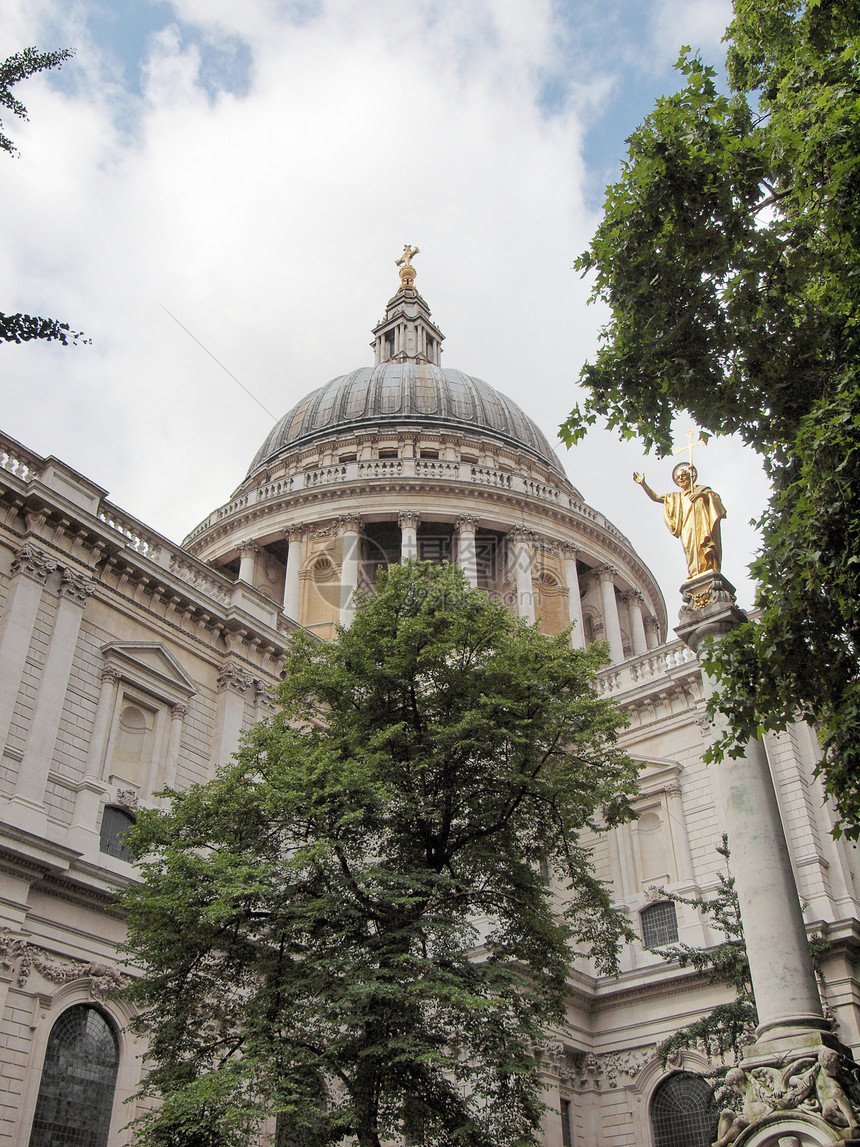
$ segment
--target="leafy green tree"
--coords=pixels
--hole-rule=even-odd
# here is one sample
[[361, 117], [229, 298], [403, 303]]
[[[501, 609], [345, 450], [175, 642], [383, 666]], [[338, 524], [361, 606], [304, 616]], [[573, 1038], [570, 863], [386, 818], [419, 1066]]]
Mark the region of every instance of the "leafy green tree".
[[[678, 1030], [658, 1045], [657, 1054], [665, 1065], [675, 1053], [684, 1049], [700, 1048], [708, 1058], [730, 1059], [734, 1064], [740, 1061], [745, 1044], [751, 1040], [758, 1022], [737, 896], [728, 863], [730, 855], [726, 836], [716, 851], [726, 860], [726, 872], [717, 874], [718, 884], [713, 896], [690, 898], [663, 892], [672, 901], [693, 907], [709, 916], [713, 927], [724, 937], [716, 946], [700, 949], [684, 943], [659, 949], [659, 955], [669, 962], [676, 962], [682, 967], [692, 967], [707, 975], [708, 982], [727, 986], [734, 991], [734, 1000], [717, 1005], [706, 1015]], [[728, 1068], [721, 1068], [715, 1074], [724, 1074]]]
[[[67, 49], [39, 53], [34, 47], [29, 47], [0, 61], [0, 108], [6, 109], [22, 119], [28, 119], [26, 107], [11, 91], [12, 86], [38, 72], [60, 66], [74, 54]], [[73, 332], [68, 325], [52, 319], [18, 313], [12, 314], [0, 313], [0, 341], [20, 343], [37, 339], [60, 342], [65, 345], [82, 337], [81, 332]], [[19, 151], [5, 131], [0, 120], [0, 149], [14, 155]]]
[[670, 453], [672, 418], [683, 411], [712, 434], [736, 433], [763, 457], [772, 483], [772, 496], [761, 523], [764, 547], [751, 568], [759, 583], [760, 620], [723, 640], [710, 665], [722, 684], [715, 705], [729, 716], [729, 729], [715, 753], [737, 753], [747, 738], [762, 728], [780, 729], [799, 714], [819, 729], [825, 753], [821, 771], [851, 837], [860, 835], [860, 325], [860, 9], [854, 0], [734, 0], [734, 18], [726, 34], [728, 92], [718, 90], [713, 69], [684, 53], [678, 65], [686, 84], [678, 94], [662, 99], [632, 137], [620, 181], [607, 190], [604, 219], [577, 267], [594, 275], [594, 296], [608, 303], [611, 314], [597, 356], [581, 373], [588, 394], [564, 426], [568, 441], [576, 441], [598, 418], [663, 454]]
[[280, 1144], [350, 1142], [370, 1147], [412, 1132], [425, 1144], [485, 1147], [534, 1143], [542, 1106], [530, 1042], [562, 1018], [566, 970], [576, 948], [606, 973], [615, 969], [617, 944], [629, 932], [593, 872], [579, 833], [628, 818], [636, 766], [615, 746], [620, 715], [592, 689], [604, 652], [571, 650], [567, 636], [544, 637], [483, 592], [469, 587], [457, 567], [414, 562], [381, 573], [374, 595], [360, 596], [354, 622], [330, 644], [297, 634], [288, 654], [278, 714], [255, 728], [236, 757], [210, 784], [172, 795], [168, 810], [144, 812], [128, 837], [141, 863], [141, 884], [127, 894], [130, 947], [144, 974], [132, 986], [153, 1062], [144, 1090], [164, 1104], [144, 1120], [139, 1134], [148, 1145], [242, 1145], [263, 1115], [278, 1115]]

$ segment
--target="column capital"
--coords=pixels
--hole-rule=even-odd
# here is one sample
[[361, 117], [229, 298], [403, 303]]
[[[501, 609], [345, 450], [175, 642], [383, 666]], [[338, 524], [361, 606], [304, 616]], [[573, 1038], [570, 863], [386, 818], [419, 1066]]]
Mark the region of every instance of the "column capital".
[[283, 532], [283, 536], [288, 542], [304, 540], [308, 528], [303, 523], [296, 523], [286, 528]]
[[610, 565], [606, 564], [595, 568], [593, 572], [597, 579], [602, 583], [613, 581], [619, 575], [619, 571]]
[[88, 597], [94, 594], [96, 586], [93, 580], [87, 576], [65, 567], [62, 572], [62, 582], [59, 592], [60, 597], [68, 599], [83, 607], [86, 603]]
[[183, 703], [177, 703], [171, 706], [171, 716], [172, 720], [183, 721], [187, 715], [189, 710], [187, 705]]
[[576, 560], [580, 552], [579, 548], [574, 543], [566, 541], [560, 541], [559, 547], [566, 561], [567, 560]]
[[535, 531], [522, 526], [516, 526], [511, 530], [509, 535], [515, 543], [525, 543], [530, 545], [534, 544], [537, 539]]
[[20, 573], [44, 585], [48, 575], [57, 568], [57, 562], [30, 541], [26, 541], [15, 554], [11, 568], [13, 574]]
[[420, 513], [416, 511], [403, 511], [398, 514], [398, 525], [401, 530], [408, 528], [417, 529], [420, 522]]
[[336, 528], [339, 533], [343, 534], [348, 532], [361, 533], [363, 526], [362, 516], [360, 514], [351, 513], [338, 516], [335, 520]]
[[122, 678], [121, 673], [117, 667], [111, 664], [105, 664], [102, 668], [100, 676], [103, 682], [109, 682], [118, 683]]
[[643, 618], [644, 629], [653, 631], [655, 633], [659, 634], [659, 624], [658, 620], [655, 616], [651, 615]]
[[245, 541], [238, 545], [237, 549], [240, 556], [244, 556], [248, 555], [255, 556], [260, 553], [260, 546], [255, 541]]
[[246, 693], [251, 684], [251, 679], [242, 669], [232, 663], [227, 663], [220, 671], [217, 679], [217, 683], [219, 692], [231, 691], [242, 695]]
[[477, 527], [478, 519], [475, 515], [467, 514], [458, 516], [455, 520], [455, 529], [459, 532], [463, 532], [474, 533]]

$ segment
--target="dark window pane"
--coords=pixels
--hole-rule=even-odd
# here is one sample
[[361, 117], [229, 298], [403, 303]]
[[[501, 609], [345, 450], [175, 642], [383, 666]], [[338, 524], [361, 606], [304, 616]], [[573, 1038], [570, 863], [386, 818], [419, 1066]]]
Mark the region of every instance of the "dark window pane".
[[674, 903], [670, 902], [659, 902], [644, 909], [641, 913], [643, 943], [646, 948], [655, 948], [667, 944], [676, 942], [678, 938], [676, 911]]
[[77, 1004], [58, 1017], [49, 1037], [29, 1147], [107, 1147], [118, 1062], [118, 1043], [111, 1025], [97, 1008]]
[[716, 1135], [717, 1114], [714, 1108], [711, 1089], [700, 1076], [679, 1073], [671, 1076], [658, 1086], [652, 1099], [650, 1113], [654, 1147], [709, 1147]]
[[101, 827], [100, 838], [100, 850], [107, 854], [130, 862], [132, 858], [131, 852], [122, 840], [122, 834], [130, 828], [135, 822], [134, 817], [123, 810], [112, 806], [107, 806], [104, 811]]
[[562, 1137], [563, 1147], [573, 1147], [572, 1125], [571, 1114], [571, 1100], [563, 1098], [560, 1101], [560, 1106]]

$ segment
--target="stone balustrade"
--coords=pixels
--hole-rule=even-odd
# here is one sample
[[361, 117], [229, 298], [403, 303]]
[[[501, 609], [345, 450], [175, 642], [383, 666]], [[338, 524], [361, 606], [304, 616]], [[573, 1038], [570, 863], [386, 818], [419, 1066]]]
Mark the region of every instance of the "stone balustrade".
[[681, 641], [676, 641], [602, 670], [597, 677], [597, 690], [601, 695], [616, 697], [641, 685], [667, 675], [672, 671], [695, 662], [695, 654]]

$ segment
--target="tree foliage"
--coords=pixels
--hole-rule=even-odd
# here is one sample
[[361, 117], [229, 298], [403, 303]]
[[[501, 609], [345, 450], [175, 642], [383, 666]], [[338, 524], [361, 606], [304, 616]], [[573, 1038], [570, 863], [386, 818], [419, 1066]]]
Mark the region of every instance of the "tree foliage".
[[[735, 884], [728, 865], [730, 855], [726, 836], [716, 851], [726, 860], [726, 872], [717, 874], [717, 887], [712, 897], [687, 897], [662, 891], [672, 901], [690, 906], [709, 917], [712, 925], [724, 938], [716, 945], [699, 949], [684, 943], [660, 949], [660, 954], [665, 960], [706, 973], [709, 983], [727, 986], [734, 991], [734, 999], [715, 1006], [708, 1014], [678, 1030], [658, 1045], [657, 1054], [665, 1066], [672, 1056], [683, 1049], [698, 1048], [709, 1058], [731, 1059], [735, 1064], [740, 1061], [744, 1047], [752, 1038], [758, 1021]], [[728, 1068], [722, 1068], [715, 1074], [722, 1074]]]
[[562, 1017], [566, 970], [574, 949], [590, 956], [604, 973], [615, 969], [617, 943], [628, 930], [595, 876], [579, 835], [626, 819], [636, 766], [616, 748], [619, 714], [592, 689], [603, 652], [571, 650], [568, 638], [543, 636], [482, 592], [469, 587], [456, 567], [410, 562], [381, 574], [375, 594], [360, 597], [353, 625], [328, 644], [300, 634], [291, 641], [278, 714], [255, 728], [236, 757], [210, 784], [172, 795], [168, 810], [144, 812], [128, 836], [142, 863], [142, 883], [127, 894], [130, 946], [144, 971], [133, 987], [153, 1066], [144, 1089], [164, 1102], [141, 1126], [142, 1142], [175, 1146], [247, 1144], [250, 1129], [264, 1116], [278, 1114], [280, 1142], [355, 1143], [370, 1147], [412, 1130], [425, 1143], [485, 1147], [532, 1143], [542, 1110], [530, 1042]]
[[760, 623], [743, 627], [723, 641], [710, 666], [723, 685], [715, 704], [729, 716], [730, 729], [716, 753], [735, 752], [759, 728], [781, 729], [799, 713], [819, 728], [826, 754], [821, 770], [850, 836], [860, 836], [860, 382], [860, 227], [860, 7], [852, 0], [734, 0], [734, 18], [726, 34], [729, 92], [718, 91], [714, 70], [684, 52], [678, 65], [686, 83], [678, 94], [662, 99], [631, 138], [621, 180], [607, 190], [604, 219], [578, 267], [594, 274], [594, 296], [608, 302], [611, 312], [597, 357], [581, 373], [588, 395], [563, 428], [572, 443], [598, 418], [665, 454], [670, 451], [672, 418], [684, 410], [708, 433], [738, 433], [765, 461], [774, 491], [761, 523], [764, 547], [751, 568], [759, 583]]
[[[6, 109], [22, 119], [29, 119], [26, 107], [12, 92], [13, 85], [41, 71], [59, 66], [74, 54], [67, 49], [39, 53], [35, 47], [29, 47], [0, 61], [0, 108]], [[0, 341], [19, 343], [35, 340], [58, 341], [65, 345], [76, 343], [82, 336], [81, 332], [72, 331], [69, 325], [53, 319], [19, 313], [9, 314], [0, 313]], [[0, 119], [0, 149], [14, 155], [18, 153], [18, 149], [6, 133]]]

